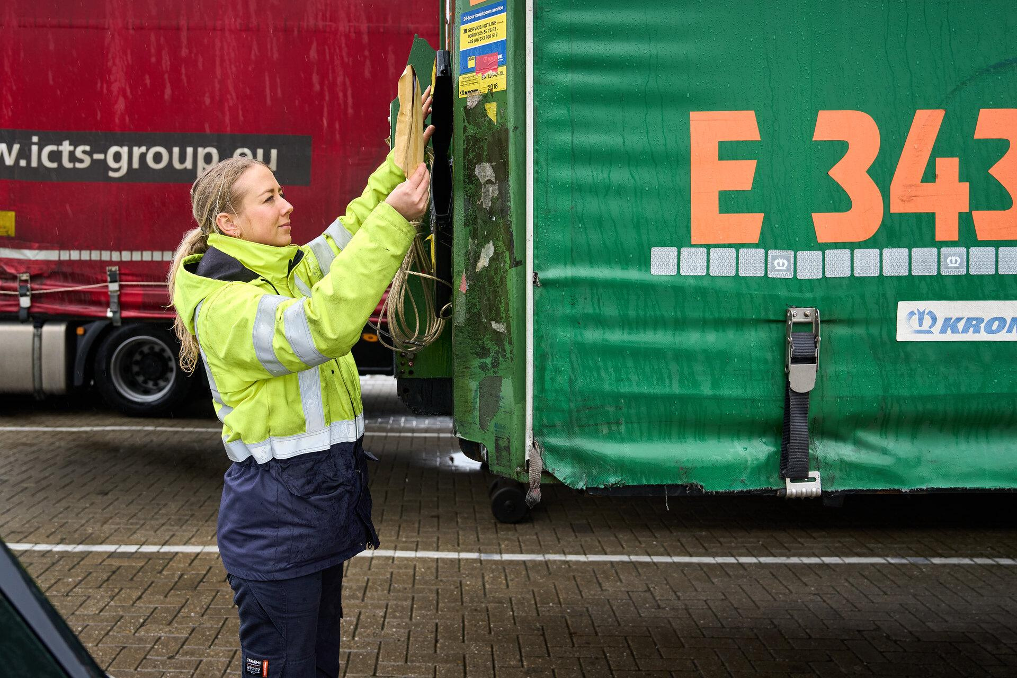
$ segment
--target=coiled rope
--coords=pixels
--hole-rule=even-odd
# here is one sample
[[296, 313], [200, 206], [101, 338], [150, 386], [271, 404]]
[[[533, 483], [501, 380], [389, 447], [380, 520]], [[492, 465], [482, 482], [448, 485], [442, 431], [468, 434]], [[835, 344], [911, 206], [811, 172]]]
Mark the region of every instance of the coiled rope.
[[[435, 294], [438, 283], [450, 287], [449, 283], [435, 276], [433, 239], [428, 231], [421, 231], [422, 219], [412, 222], [417, 230], [417, 234], [392, 282], [380, 312], [378, 326], [371, 325], [377, 331], [380, 343], [391, 350], [412, 355], [434, 342], [440, 336], [451, 313], [451, 302], [441, 309], [436, 309]], [[394, 159], [407, 176], [424, 160], [423, 125], [420, 88], [413, 66], [407, 66], [399, 80], [398, 93], [400, 107], [396, 123]], [[410, 286], [410, 278], [418, 278], [420, 285]], [[433, 232], [433, 211], [430, 232]]]

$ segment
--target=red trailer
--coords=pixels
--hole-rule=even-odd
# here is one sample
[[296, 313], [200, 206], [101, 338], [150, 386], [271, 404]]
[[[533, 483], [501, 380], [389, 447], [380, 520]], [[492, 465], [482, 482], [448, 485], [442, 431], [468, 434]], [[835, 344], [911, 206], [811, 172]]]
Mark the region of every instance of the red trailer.
[[[0, 392], [61, 393], [93, 383], [110, 403], [132, 414], [163, 412], [184, 397], [190, 384], [177, 366], [165, 281], [171, 255], [185, 230], [192, 227], [187, 189], [200, 172], [223, 157], [249, 155], [270, 164], [294, 205], [294, 242], [307, 242], [319, 234], [363, 188], [367, 177], [387, 153], [389, 103], [414, 33], [436, 41], [433, 5], [389, 0], [81, 0], [11, 0], [0, 8], [0, 339]], [[391, 371], [391, 358], [367, 327], [364, 340], [354, 351], [363, 371]]]

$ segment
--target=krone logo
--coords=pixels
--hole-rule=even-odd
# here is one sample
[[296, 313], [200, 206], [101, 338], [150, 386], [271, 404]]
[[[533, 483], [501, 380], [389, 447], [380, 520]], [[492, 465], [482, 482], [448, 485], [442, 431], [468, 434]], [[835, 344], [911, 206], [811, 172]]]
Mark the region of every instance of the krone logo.
[[906, 317], [906, 320], [913, 333], [920, 334], [931, 334], [938, 321], [938, 317], [933, 311], [924, 309], [916, 309], [909, 312]]
[[789, 263], [788, 259], [784, 258], [778, 258], [773, 261], [774, 269], [779, 271], [783, 271], [788, 269]]

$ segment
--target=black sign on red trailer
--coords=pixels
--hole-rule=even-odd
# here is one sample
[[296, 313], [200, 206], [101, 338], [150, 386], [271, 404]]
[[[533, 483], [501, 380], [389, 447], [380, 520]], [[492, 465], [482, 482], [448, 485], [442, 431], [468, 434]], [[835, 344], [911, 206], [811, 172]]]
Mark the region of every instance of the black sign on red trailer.
[[0, 129], [0, 179], [31, 181], [77, 182], [160, 183], [190, 184], [205, 170], [226, 157], [251, 157], [267, 163], [282, 185], [309, 185], [311, 180], [311, 136], [298, 135], [201, 134], [189, 133], [67, 132]]

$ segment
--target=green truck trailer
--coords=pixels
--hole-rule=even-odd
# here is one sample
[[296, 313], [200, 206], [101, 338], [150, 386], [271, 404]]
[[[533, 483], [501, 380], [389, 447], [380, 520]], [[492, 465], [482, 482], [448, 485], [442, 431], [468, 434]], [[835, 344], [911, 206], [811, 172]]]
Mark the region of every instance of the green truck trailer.
[[462, 0], [442, 6], [441, 33], [450, 66], [451, 148], [451, 316], [441, 338], [424, 350], [396, 355], [400, 392], [413, 407], [451, 412], [463, 449], [507, 480], [493, 487], [492, 505], [499, 519], [518, 520], [538, 497], [540, 481], [604, 493], [770, 492], [795, 497], [878, 491], [1014, 489], [1017, 485], [1017, 41], [1017, 6], [1011, 0], [979, 2], [709, 2]]

